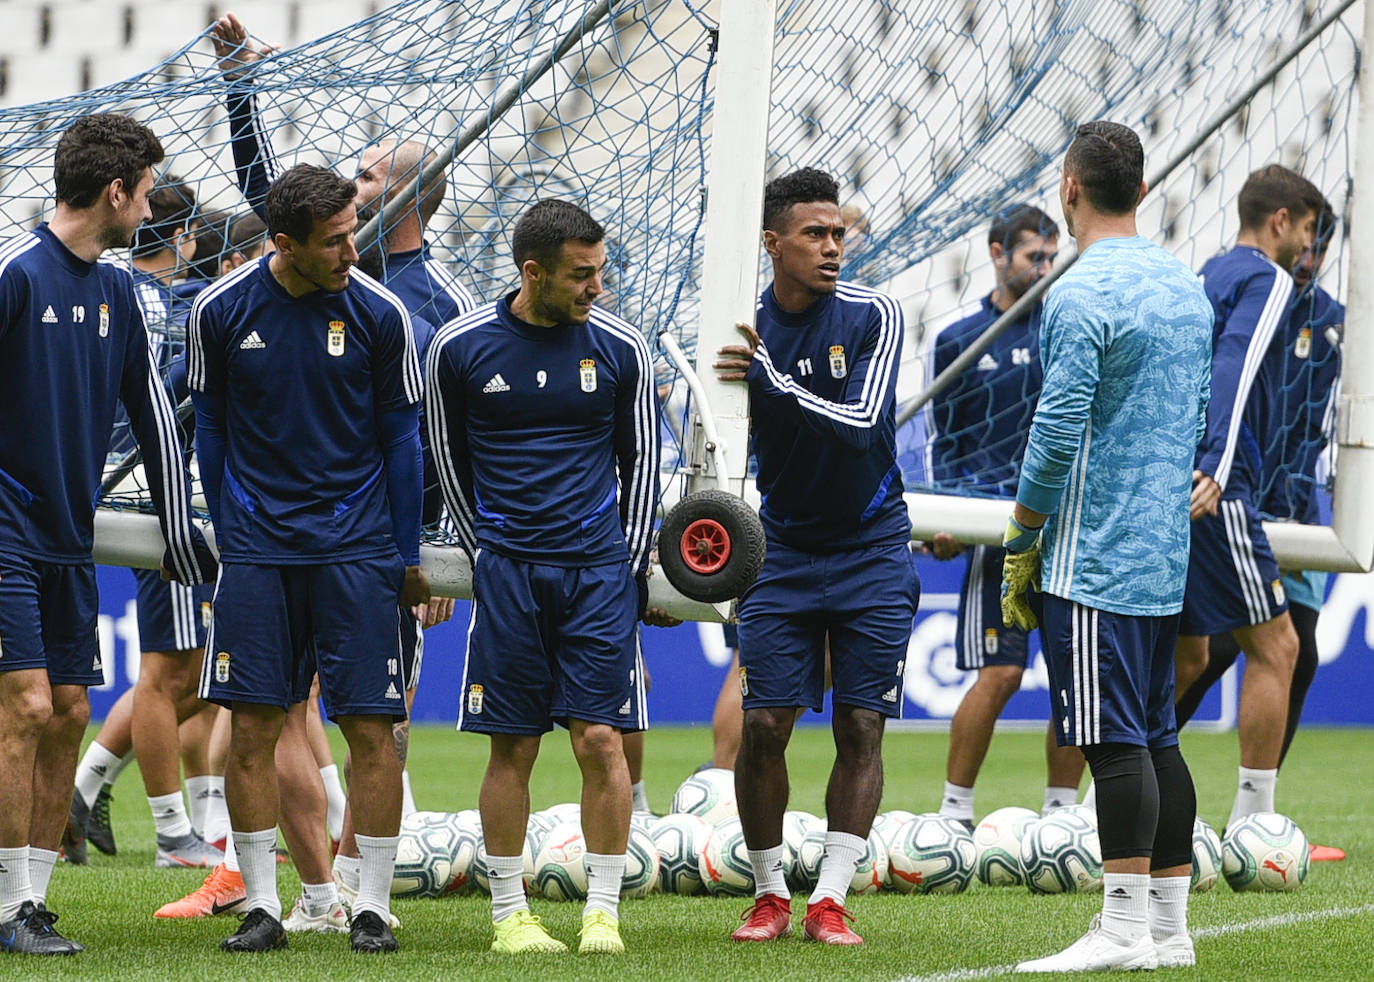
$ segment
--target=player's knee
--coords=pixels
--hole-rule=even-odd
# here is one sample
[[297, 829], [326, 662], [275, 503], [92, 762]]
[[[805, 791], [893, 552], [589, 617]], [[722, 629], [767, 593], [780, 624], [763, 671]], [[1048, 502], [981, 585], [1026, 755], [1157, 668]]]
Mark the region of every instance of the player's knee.
[[989, 666], [980, 670], [975, 685], [979, 687], [990, 697], [1005, 705], [1020, 688], [1023, 672], [1020, 666]]
[[51, 695], [46, 684], [21, 685], [17, 690], [7, 695], [5, 702], [8, 713], [7, 728], [21, 734], [37, 734], [47, 726], [53, 714], [53, 705]]
[[90, 721], [90, 703], [84, 686], [58, 686], [53, 689], [51, 697], [51, 715], [48, 725], [50, 729], [59, 729], [67, 733], [74, 730], [83, 733]]
[[624, 764], [625, 759], [623, 741], [620, 731], [606, 724], [588, 724], [574, 725], [572, 732], [572, 742], [574, 754], [580, 765], [585, 769], [589, 766], [605, 769], [615, 764]]
[[765, 707], [745, 710], [742, 735], [743, 752], [748, 755], [767, 755], [781, 753], [787, 745], [795, 720], [795, 711], [789, 708]]
[[837, 755], [850, 760], [880, 755], [882, 739], [885, 728], [885, 717], [873, 710], [849, 706], [835, 706], [833, 724]]

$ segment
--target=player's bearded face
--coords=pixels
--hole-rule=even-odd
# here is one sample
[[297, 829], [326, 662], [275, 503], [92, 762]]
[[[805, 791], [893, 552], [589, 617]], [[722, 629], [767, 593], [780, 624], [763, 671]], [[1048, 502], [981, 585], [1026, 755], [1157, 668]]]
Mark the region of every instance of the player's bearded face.
[[538, 313], [543, 317], [558, 323], [584, 324], [589, 318], [593, 304], [603, 291], [602, 273], [606, 263], [606, 251], [604, 242], [589, 245], [577, 240], [565, 241], [557, 267], [545, 274], [533, 298]]
[[139, 226], [153, 217], [147, 197], [155, 181], [153, 170], [149, 166], [131, 189], [126, 187], [121, 201], [115, 208], [114, 220], [104, 229], [102, 240], [103, 248], [125, 248], [131, 245]]
[[1050, 270], [1057, 255], [1057, 236], [1048, 237], [1028, 232], [1021, 232], [1019, 241], [1008, 256], [1003, 287], [1014, 300], [1025, 294], [1029, 288]]
[[290, 260], [297, 274], [318, 288], [331, 292], [340, 292], [348, 287], [351, 267], [359, 260], [354, 237], [357, 226], [357, 215], [354, 205], [350, 204], [328, 219], [316, 221], [309, 238], [304, 243], [295, 243]]
[[806, 202], [792, 206], [785, 218], [784, 228], [765, 231], [765, 245], [773, 259], [775, 279], [789, 280], [817, 297], [833, 294], [838, 281], [844, 250], [845, 224], [838, 205], [830, 202]]

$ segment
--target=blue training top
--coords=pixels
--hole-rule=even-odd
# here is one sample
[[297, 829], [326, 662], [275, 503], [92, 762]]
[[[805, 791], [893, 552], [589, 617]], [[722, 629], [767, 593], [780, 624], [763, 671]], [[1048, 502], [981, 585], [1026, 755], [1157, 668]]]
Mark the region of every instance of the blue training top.
[[1226, 499], [1254, 498], [1261, 486], [1261, 448], [1271, 440], [1278, 422], [1275, 400], [1283, 379], [1284, 345], [1279, 341], [1290, 316], [1294, 285], [1291, 276], [1260, 250], [1249, 246], [1238, 246], [1208, 261], [1199, 274], [1215, 313], [1212, 367], [1212, 398], [1208, 413], [1206, 433], [1197, 451], [1196, 468], [1216, 479]]
[[[1038, 336], [1044, 307], [1037, 302], [1028, 315], [1005, 330], [970, 369], [926, 404], [927, 472], [932, 483], [944, 490], [956, 490], [1007, 498], [1014, 496], [1026, 439], [1042, 380]], [[989, 296], [958, 310], [949, 322], [932, 330], [927, 360], [927, 381], [931, 382], [1002, 315]]]
[[895, 397], [905, 323], [900, 308], [892, 298], [863, 286], [840, 281], [833, 295], [821, 298], [799, 314], [778, 307], [771, 284], [760, 298], [757, 327], [761, 342], [747, 373], [751, 394], [752, 447], [758, 463], [757, 483], [762, 497], [761, 517], [768, 537], [798, 550], [821, 553], [908, 541], [911, 534], [900, 472], [895, 457]]
[[0, 438], [0, 551], [48, 562], [71, 564], [91, 562], [94, 509], [119, 402], [123, 403], [143, 454], [148, 489], [159, 514], [172, 572], [183, 583], [203, 582], [196, 551], [205, 547], [190, 521], [190, 496], [174, 414], [161, 379], [150, 364], [148, 336], [129, 272], [113, 263], [84, 261], [73, 254], [45, 224], [0, 245]]
[[294, 299], [271, 274], [271, 256], [246, 264], [198, 295], [188, 329], [189, 380], [197, 411], [202, 477], [224, 560], [277, 565], [308, 564], [375, 557], [397, 552], [410, 564], [418, 563], [420, 476], [417, 407], [422, 395], [420, 370], [408, 313], [395, 296], [356, 268], [343, 292], [315, 291]]
[[1041, 339], [1044, 380], [1026, 451], [1016, 500], [1033, 510], [1050, 515], [1042, 535], [1041, 590], [1101, 610], [1136, 616], [1163, 616], [1181, 611], [1188, 566], [1193, 456], [1206, 419], [1213, 313], [1197, 277], [1171, 254], [1140, 236], [1102, 239], [1088, 247], [1048, 293]]
[[1320, 522], [1316, 495], [1318, 462], [1327, 445], [1335, 409], [1335, 391], [1341, 368], [1341, 344], [1346, 308], [1314, 282], [1299, 294], [1279, 343], [1283, 352], [1281, 385], [1275, 401], [1275, 423], [1261, 452], [1264, 478], [1259, 505], [1264, 515], [1310, 523]]
[[426, 361], [428, 426], [447, 506], [470, 559], [482, 548], [526, 562], [568, 567], [607, 565], [628, 560], [637, 574], [647, 570], [658, 498], [659, 412], [649, 349], [639, 329], [595, 306], [587, 323], [543, 327], [529, 324], [512, 314], [512, 294], [446, 324], [438, 333]]

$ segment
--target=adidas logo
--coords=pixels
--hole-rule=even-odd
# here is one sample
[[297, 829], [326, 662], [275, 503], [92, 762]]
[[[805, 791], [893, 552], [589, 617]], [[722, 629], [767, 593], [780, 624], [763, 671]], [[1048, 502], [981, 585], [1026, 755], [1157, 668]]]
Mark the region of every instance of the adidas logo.
[[999, 362], [988, 353], [984, 353], [976, 365], [978, 371], [991, 371], [996, 370], [999, 366]]
[[398, 700], [402, 698], [401, 695], [394, 682], [390, 682], [387, 690], [385, 694], [385, 698]]
[[492, 377], [482, 390], [483, 394], [490, 394], [510, 391], [510, 387], [504, 379], [500, 372]]
[[58, 322], [58, 319], [51, 305], [48, 305], [45, 310], [41, 319], [43, 324], [54, 324]]
[[1120, 887], [1117, 887], [1106, 896], [1116, 899], [1125, 899], [1129, 898], [1129, 893]]
[[626, 716], [631, 715], [631, 700], [627, 699], [623, 705], [619, 708], [619, 715]]
[[881, 695], [882, 700], [893, 703], [897, 702], [898, 694], [898, 687], [895, 685]]
[[1241, 783], [1240, 788], [1242, 791], [1253, 792], [1257, 790], [1254, 784], [1251, 781], [1247, 780]]
[[240, 350], [245, 350], [262, 349], [266, 347], [265, 343], [260, 337], [257, 331], [255, 330], [241, 341], [239, 346]]
[[92, 671], [103, 671], [102, 662], [100, 656], [98, 654], [93, 658]]

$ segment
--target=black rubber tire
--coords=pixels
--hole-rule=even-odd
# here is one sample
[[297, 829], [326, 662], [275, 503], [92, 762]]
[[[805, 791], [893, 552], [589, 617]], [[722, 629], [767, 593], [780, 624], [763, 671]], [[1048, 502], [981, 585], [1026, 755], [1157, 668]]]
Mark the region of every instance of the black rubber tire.
[[[764, 529], [756, 512], [741, 498], [718, 489], [709, 489], [688, 495], [670, 510], [662, 523], [659, 540], [659, 561], [668, 580], [682, 595], [700, 602], [716, 603], [737, 598], [754, 582], [763, 565], [766, 547]], [[706, 572], [695, 569], [683, 553], [682, 541], [689, 528], [702, 521], [716, 523], [728, 537], [729, 555], [719, 568]]]

